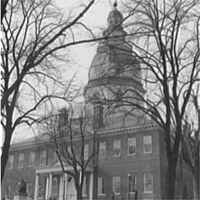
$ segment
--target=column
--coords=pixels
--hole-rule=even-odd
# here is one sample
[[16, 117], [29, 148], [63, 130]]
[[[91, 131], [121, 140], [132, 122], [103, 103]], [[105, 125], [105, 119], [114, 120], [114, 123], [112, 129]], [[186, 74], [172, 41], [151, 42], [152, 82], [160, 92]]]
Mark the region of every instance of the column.
[[51, 197], [52, 193], [52, 171], [49, 175], [49, 199]]
[[36, 173], [35, 184], [35, 189], [34, 196], [34, 200], [37, 200], [38, 192], [39, 178], [39, 174]]
[[63, 193], [64, 187], [63, 189], [64, 185], [63, 183], [64, 183], [63, 177], [61, 174], [60, 178], [60, 182], [59, 191], [59, 200], [63, 200]]
[[65, 173], [64, 177], [65, 181], [65, 186], [63, 187], [65, 187], [64, 191], [64, 195], [65, 199], [67, 199], [67, 195], [68, 191], [67, 190], [68, 178], [68, 174]]
[[93, 172], [91, 172], [90, 177], [90, 182], [89, 195], [89, 200], [93, 200], [93, 185], [94, 177]]
[[46, 186], [45, 199], [48, 199], [49, 197], [49, 174], [48, 177], [46, 179]]

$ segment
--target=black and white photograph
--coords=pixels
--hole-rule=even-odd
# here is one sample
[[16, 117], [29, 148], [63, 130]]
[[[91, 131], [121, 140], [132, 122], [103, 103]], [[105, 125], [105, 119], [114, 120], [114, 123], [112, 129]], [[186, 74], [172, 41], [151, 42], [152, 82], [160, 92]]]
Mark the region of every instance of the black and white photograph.
[[200, 200], [200, 0], [1, 0], [1, 152], [1, 200]]

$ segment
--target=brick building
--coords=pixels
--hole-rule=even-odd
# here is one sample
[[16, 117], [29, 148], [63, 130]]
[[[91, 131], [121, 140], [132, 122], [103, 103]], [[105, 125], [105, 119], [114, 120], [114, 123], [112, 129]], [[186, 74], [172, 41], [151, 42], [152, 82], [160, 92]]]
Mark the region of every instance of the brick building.
[[[89, 165], [86, 171], [83, 192], [83, 198], [93, 200], [97, 195], [97, 199], [135, 199], [137, 195], [137, 199], [164, 199], [166, 195], [165, 185], [166, 177], [167, 161], [164, 148], [164, 135], [161, 129], [152, 120], [148, 119], [139, 111], [135, 110], [127, 116], [127, 113], [130, 109], [119, 101], [114, 102], [114, 107], [109, 114], [103, 111], [110, 109], [106, 104], [102, 106], [101, 99], [105, 99], [121, 98], [120, 96], [125, 90], [134, 88], [142, 97], [145, 93], [141, 79], [141, 73], [140, 64], [131, 53], [132, 46], [126, 40], [126, 33], [122, 26], [123, 18], [122, 14], [118, 10], [115, 4], [113, 9], [108, 16], [108, 27], [103, 33], [104, 36], [108, 34], [111, 38], [105, 41], [100, 41], [89, 71], [89, 80], [84, 92], [86, 101], [94, 111], [93, 115], [99, 118], [94, 122], [98, 130], [99, 144], [98, 163], [95, 170], [93, 164]], [[9, 199], [13, 199], [18, 184], [22, 179], [26, 181], [27, 187], [28, 199], [40, 200], [52, 198], [62, 200], [72, 200], [76, 198], [76, 192], [73, 179], [70, 175], [63, 174], [60, 164], [57, 159], [55, 154], [48, 144], [48, 139], [45, 135], [41, 135], [38, 139], [32, 138], [11, 146], [5, 175], [2, 187], [2, 198]], [[192, 197], [192, 185], [191, 174], [182, 162], [177, 168], [176, 189], [176, 197], [180, 196], [181, 187], [183, 187], [187, 197]], [[93, 138], [88, 136], [86, 140], [87, 151], [86, 155], [92, 150]], [[73, 170], [69, 165], [64, 166], [69, 170]]]

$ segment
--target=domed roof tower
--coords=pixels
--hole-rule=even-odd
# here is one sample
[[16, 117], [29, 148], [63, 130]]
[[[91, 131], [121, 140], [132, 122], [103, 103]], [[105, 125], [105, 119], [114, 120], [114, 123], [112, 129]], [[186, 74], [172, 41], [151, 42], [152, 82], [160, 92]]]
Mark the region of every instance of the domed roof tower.
[[[112, 10], [109, 14], [107, 20], [108, 24], [107, 29], [103, 32], [103, 36], [108, 39], [100, 41], [97, 50], [96, 54], [93, 59], [89, 70], [88, 77], [88, 82], [85, 88], [84, 94], [86, 101], [95, 104], [100, 101], [104, 99], [108, 100], [112, 100], [116, 99], [116, 96], [121, 94], [128, 89], [132, 88], [140, 95], [144, 96], [145, 92], [142, 85], [141, 76], [141, 68], [139, 63], [137, 59], [133, 56], [132, 51], [132, 46], [126, 39], [127, 34], [124, 30], [122, 25], [124, 20], [121, 12], [117, 8], [117, 3], [115, 2]], [[117, 110], [115, 109], [116, 113], [124, 112], [124, 108], [123, 106]]]

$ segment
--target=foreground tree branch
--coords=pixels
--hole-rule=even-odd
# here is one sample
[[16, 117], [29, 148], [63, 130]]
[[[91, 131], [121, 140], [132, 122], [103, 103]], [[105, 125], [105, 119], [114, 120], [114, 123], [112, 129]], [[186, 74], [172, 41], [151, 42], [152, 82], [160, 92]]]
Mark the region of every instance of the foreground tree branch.
[[[199, 35], [200, 23], [199, 13], [200, 3], [198, 0], [190, 0], [186, 1], [176, 0], [164, 1], [151, 0], [153, 1], [146, 0], [142, 1], [134, 0], [124, 4], [129, 16], [126, 23], [130, 33], [129, 37], [133, 47], [132, 52], [136, 59], [139, 63], [144, 76], [138, 76], [145, 85], [147, 91], [146, 95], [134, 88], [122, 89], [121, 95], [120, 99], [114, 98], [106, 102], [115, 105], [120, 101], [123, 103], [123, 106], [129, 106], [131, 110], [138, 109], [150, 117], [160, 125], [165, 135], [165, 139], [168, 167], [166, 172], [167, 181], [166, 185], [167, 193], [167, 199], [174, 199], [175, 182], [177, 162], [179, 157], [179, 153], [181, 138], [183, 134], [184, 117], [186, 112], [191, 95], [196, 83], [200, 81], [199, 77], [200, 73], [200, 39]], [[116, 90], [111, 87], [107, 89], [114, 94], [116, 98]], [[137, 72], [137, 67], [134, 62], [131, 67]], [[127, 66], [120, 66], [122, 71], [126, 71]], [[117, 47], [120, 50], [125, 50]]]
[[[200, 178], [199, 180], [200, 174], [200, 124], [200, 107], [198, 99], [199, 100], [200, 99], [199, 92], [200, 86], [198, 83], [196, 90], [197, 91], [193, 93], [191, 97], [191, 101], [192, 107], [189, 109], [193, 108], [194, 110], [192, 117], [192, 121], [190, 125], [188, 121], [188, 115], [186, 118], [186, 125], [184, 131], [184, 135], [182, 136], [181, 145], [182, 150], [183, 158], [186, 163], [190, 168], [192, 172], [193, 178], [193, 199], [199, 199], [200, 195], [199, 187], [200, 185]], [[195, 127], [194, 123], [195, 125], [195, 118], [197, 119], [197, 123]]]
[[1, 0], [1, 23], [7, 11], [6, 6], [7, 8], [8, 0]]
[[78, 26], [82, 27], [83, 31], [89, 31], [78, 23], [94, 3], [94, 0], [90, 1], [76, 17], [65, 17], [55, 5], [49, 0], [42, 0], [32, 1], [34, 0], [20, 1], [15, 0], [8, 3], [7, 8], [7, 12], [2, 21], [3, 36], [1, 40], [2, 46], [2, 51], [1, 55], [2, 61], [1, 68], [2, 66], [1, 102], [2, 126], [4, 129], [4, 139], [2, 151], [1, 166], [1, 182], [4, 175], [4, 171], [8, 157], [8, 152], [10, 147], [10, 143], [14, 132], [19, 125], [24, 123], [30, 125], [41, 121], [41, 108], [48, 109], [54, 105], [54, 99], [60, 99], [66, 101], [72, 101], [79, 93], [79, 89], [73, 84], [73, 79], [69, 78], [67, 70], [65, 66], [69, 61], [69, 56], [66, 47], [82, 43], [91, 42], [95, 41], [95, 38], [85, 38], [85, 40], [75, 40], [71, 36], [71, 32], [74, 32]]
[[[56, 154], [59, 162], [61, 166], [63, 172], [71, 176], [74, 180], [75, 186], [77, 193], [77, 200], [83, 199], [83, 187], [88, 167], [94, 167], [93, 162], [98, 153], [96, 146], [98, 144], [98, 140], [95, 138], [97, 133], [93, 132], [91, 129], [91, 119], [92, 117], [90, 111], [89, 113], [85, 105], [81, 108], [82, 109], [78, 108], [78, 114], [71, 105], [69, 109], [63, 108], [61, 109], [59, 114], [55, 114], [51, 113], [46, 117], [42, 124], [42, 128], [48, 136], [50, 141], [50, 147]], [[71, 166], [73, 170], [67, 170], [66, 167]], [[91, 142], [87, 142], [89, 138]]]

